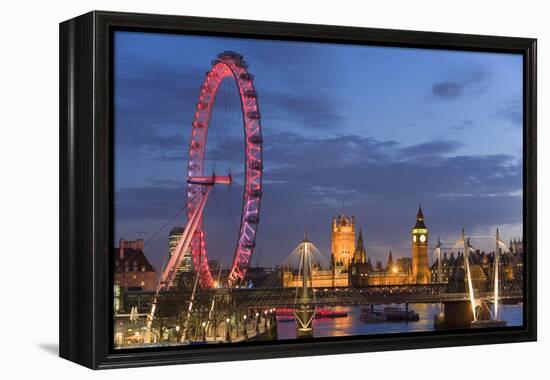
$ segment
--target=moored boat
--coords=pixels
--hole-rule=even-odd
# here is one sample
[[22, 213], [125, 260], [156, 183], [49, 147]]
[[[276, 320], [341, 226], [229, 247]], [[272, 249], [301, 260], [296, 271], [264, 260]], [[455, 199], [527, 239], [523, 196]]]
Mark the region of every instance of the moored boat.
[[386, 321], [386, 318], [381, 310], [369, 308], [362, 308], [361, 311], [360, 316], [360, 320], [363, 322], [381, 322]]
[[[315, 314], [315, 319], [334, 318], [340, 318], [347, 317], [348, 313], [345, 311], [336, 310], [328, 309], [318, 309]], [[276, 315], [279, 322], [293, 321], [295, 317], [294, 312], [296, 311], [293, 309], [279, 309], [276, 311]]]
[[395, 307], [386, 307], [383, 311], [387, 321], [419, 321], [419, 314], [411, 310], [403, 310], [399, 308]]
[[378, 309], [374, 309], [372, 306], [369, 308], [361, 308], [360, 319], [363, 322], [378, 322], [391, 321], [389, 322], [398, 321], [419, 321], [419, 314], [411, 310], [403, 310], [397, 307], [386, 307], [382, 310]]

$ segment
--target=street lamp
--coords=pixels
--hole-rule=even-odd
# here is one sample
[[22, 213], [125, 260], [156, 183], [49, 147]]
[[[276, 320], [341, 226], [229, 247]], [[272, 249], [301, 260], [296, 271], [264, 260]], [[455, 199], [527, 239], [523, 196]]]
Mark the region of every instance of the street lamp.
[[230, 329], [231, 327], [230, 322], [230, 318], [227, 318], [226, 321], [226, 340], [227, 342], [231, 342], [231, 333]]
[[179, 335], [180, 327], [181, 326], [177, 325], [175, 327], [176, 334], [174, 335], [176, 335], [176, 339], [179, 340]]
[[204, 342], [206, 342], [206, 323], [204, 320], [201, 325], [202, 325], [202, 337]]
[[246, 340], [248, 339], [247, 330], [246, 319], [247, 321], [247, 314], [243, 315], [243, 332], [244, 340]]

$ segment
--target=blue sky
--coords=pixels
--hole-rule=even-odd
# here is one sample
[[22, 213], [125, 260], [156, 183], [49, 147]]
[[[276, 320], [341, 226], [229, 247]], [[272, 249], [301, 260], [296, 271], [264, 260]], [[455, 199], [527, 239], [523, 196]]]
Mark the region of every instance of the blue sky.
[[[313, 241], [326, 256], [330, 256], [330, 218], [343, 211], [354, 214], [366, 237], [367, 254], [373, 260], [385, 260], [390, 249], [398, 257], [410, 255], [410, 232], [418, 205], [421, 201], [433, 244], [439, 234], [444, 242], [456, 241], [461, 226], [470, 234], [486, 235], [499, 226], [505, 239], [521, 235], [522, 207], [522, 59], [521, 55], [364, 46], [124, 32], [115, 33], [115, 126], [116, 238], [134, 239], [139, 236], [147, 240], [146, 252], [158, 268], [166, 251], [169, 227], [186, 222], [181, 216], [159, 229], [185, 203], [185, 192], [175, 193], [185, 180], [189, 134], [199, 89], [212, 60], [225, 49], [242, 53], [255, 77], [255, 84], [259, 97], [264, 138], [265, 183], [261, 219], [254, 264], [273, 265], [285, 258], [299, 241], [306, 227]], [[241, 189], [238, 179], [232, 189], [217, 189], [205, 218], [210, 256], [228, 264], [233, 253], [226, 246], [234, 244], [232, 223], [238, 210]], [[222, 156], [210, 162], [213, 169], [239, 174], [242, 132], [231, 96], [231, 83], [227, 83], [225, 110], [214, 111], [219, 124], [230, 129], [212, 128], [212, 144], [224, 142]], [[492, 243], [479, 239], [474, 245], [492, 247]]]

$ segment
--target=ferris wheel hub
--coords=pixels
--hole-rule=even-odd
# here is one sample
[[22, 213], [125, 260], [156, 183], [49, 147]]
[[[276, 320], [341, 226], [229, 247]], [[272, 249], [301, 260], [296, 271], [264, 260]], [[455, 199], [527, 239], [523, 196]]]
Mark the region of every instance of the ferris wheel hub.
[[220, 184], [229, 185], [232, 183], [232, 179], [231, 175], [223, 176], [214, 175], [210, 176], [189, 176], [187, 179], [187, 183], [190, 184], [208, 186], [212, 186], [216, 184]]

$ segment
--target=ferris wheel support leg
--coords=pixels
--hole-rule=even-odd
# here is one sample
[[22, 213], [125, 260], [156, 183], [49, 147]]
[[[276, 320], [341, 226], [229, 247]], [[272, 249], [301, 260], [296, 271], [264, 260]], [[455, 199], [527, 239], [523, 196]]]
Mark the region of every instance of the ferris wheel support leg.
[[174, 252], [162, 274], [157, 285], [156, 293], [152, 305], [151, 310], [147, 317], [147, 329], [145, 337], [145, 343], [151, 343], [152, 335], [152, 325], [158, 301], [158, 295], [161, 289], [168, 288], [171, 284], [177, 272], [177, 269], [181, 263], [185, 252], [188, 248], [199, 221], [201, 220], [203, 210], [212, 186], [208, 186], [197, 208], [188, 222], [183, 234], [178, 243]]
[[202, 217], [202, 214], [212, 186], [208, 186], [198, 206], [188, 222], [180, 239], [171, 258], [161, 276], [159, 286], [164, 287], [170, 287], [179, 266], [195, 232], [197, 226]]

